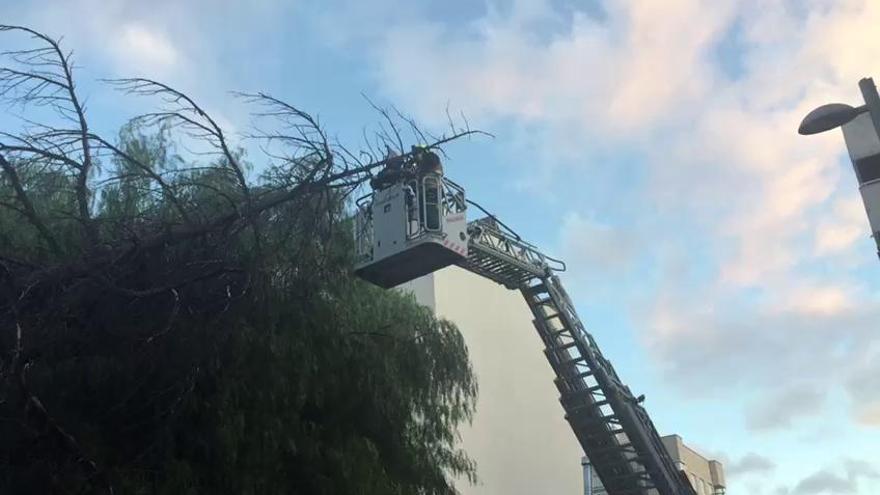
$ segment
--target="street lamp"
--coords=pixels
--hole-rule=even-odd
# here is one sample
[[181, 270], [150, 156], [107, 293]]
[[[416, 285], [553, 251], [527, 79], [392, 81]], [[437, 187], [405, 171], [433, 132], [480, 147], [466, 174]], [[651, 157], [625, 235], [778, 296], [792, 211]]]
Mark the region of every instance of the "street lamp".
[[861, 113], [867, 110], [867, 106], [853, 107], [850, 105], [838, 103], [831, 103], [819, 107], [810, 112], [802, 121], [798, 129], [799, 134], [804, 135], [809, 135], [821, 133], [844, 125], [850, 122]]
[[872, 236], [877, 244], [880, 256], [880, 96], [872, 79], [864, 78], [858, 83], [866, 104], [856, 107], [847, 104], [835, 103], [823, 105], [810, 112], [801, 122], [798, 131], [801, 135], [811, 135], [841, 127], [849, 154], [859, 183], [859, 187], [872, 231]]

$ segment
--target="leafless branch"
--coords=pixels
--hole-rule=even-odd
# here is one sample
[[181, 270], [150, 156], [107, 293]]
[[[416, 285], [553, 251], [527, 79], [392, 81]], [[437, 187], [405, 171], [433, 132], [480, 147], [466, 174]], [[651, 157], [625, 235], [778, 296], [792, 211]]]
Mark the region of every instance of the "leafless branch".
[[390, 128], [393, 135], [396, 146], [396, 151], [399, 153], [403, 153], [405, 148], [401, 133], [396, 123], [389, 113], [387, 109], [381, 107], [375, 104], [366, 94], [362, 93], [362, 97], [366, 100], [371, 107], [381, 115]]
[[232, 152], [225, 133], [215, 120], [188, 95], [163, 83], [145, 78], [124, 78], [105, 80], [109, 83], [127, 93], [145, 96], [157, 96], [176, 109], [171, 111], [154, 113], [145, 115], [147, 121], [153, 119], [157, 122], [168, 120], [177, 120], [204, 132], [203, 137], [208, 138], [221, 152], [227, 163], [233, 170], [238, 180], [239, 186], [246, 198], [250, 198], [250, 191], [243, 169], [238, 160]]
[[[46, 46], [40, 48], [20, 51], [4, 52], [14, 61], [24, 66], [25, 70], [18, 70], [8, 67], [0, 68], [0, 96], [6, 97], [10, 96], [21, 104], [51, 105], [63, 115], [76, 123], [79, 134], [81, 161], [75, 163], [74, 169], [77, 169], [76, 194], [79, 215], [87, 238], [93, 245], [98, 242], [98, 230], [91, 217], [90, 206], [91, 193], [88, 182], [93, 166], [88, 123], [86, 119], [84, 104], [77, 93], [73, 77], [72, 52], [65, 53], [61, 48], [59, 41], [27, 27], [11, 25], [0, 25], [0, 32], [20, 32], [25, 33]], [[64, 162], [70, 165], [74, 164], [74, 160]]]

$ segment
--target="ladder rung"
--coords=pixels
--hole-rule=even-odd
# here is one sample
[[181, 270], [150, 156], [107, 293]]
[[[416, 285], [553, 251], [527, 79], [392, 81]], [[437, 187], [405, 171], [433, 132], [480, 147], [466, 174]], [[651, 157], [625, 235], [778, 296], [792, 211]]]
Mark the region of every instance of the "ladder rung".
[[649, 476], [650, 476], [648, 471], [636, 471], [622, 475], [619, 475], [607, 478], [602, 482], [609, 481], [615, 481], [628, 479], [645, 477], [650, 480]]
[[575, 414], [573, 417], [571, 414], [565, 416], [572, 428], [577, 430], [594, 441], [598, 439], [607, 439], [611, 437], [608, 433], [609, 425], [618, 425], [619, 423], [607, 420], [613, 417], [593, 417]]
[[558, 313], [554, 313], [551, 315], [544, 315], [544, 320], [549, 321], [555, 318], [559, 318], [561, 315], [557, 312]]
[[[578, 390], [574, 390], [568, 393], [569, 396], [574, 397], [582, 397], [586, 395], [592, 395], [597, 392], [601, 392], [604, 397], [605, 392], [600, 385], [593, 385], [592, 387], [588, 387], [584, 389]], [[556, 379], [558, 380], [561, 378], [557, 377]]]
[[589, 455], [601, 455], [606, 453], [618, 451], [623, 452], [634, 452], [634, 450], [628, 450], [633, 444], [627, 443], [628, 444], [616, 445], [592, 450], [586, 453]]
[[[583, 357], [582, 356], [578, 356], [562, 361], [559, 362], [559, 365], [564, 366], [570, 365], [578, 362], [585, 361]], [[546, 354], [546, 349], [545, 352]]]
[[603, 389], [598, 385], [592, 386], [585, 389], [574, 388], [584, 383], [582, 380], [594, 374], [590, 369], [577, 374], [569, 376], [557, 376], [553, 382], [558, 384], [563, 382], [574, 386], [572, 391], [569, 393], [573, 396], [579, 396], [590, 395], [594, 392]]
[[509, 275], [517, 270], [516, 266], [511, 266], [503, 263], [499, 263], [492, 266], [492, 270], [504, 275]]
[[591, 402], [583, 402], [576, 404], [572, 404], [568, 406], [568, 409], [573, 412], [580, 411], [586, 409], [599, 410], [602, 406], [609, 405], [609, 403], [606, 399], [601, 401]]
[[568, 328], [563, 326], [563, 327], [557, 330], [550, 332], [550, 335], [554, 338], [566, 333], [572, 334]]
[[543, 293], [547, 292], [547, 288], [546, 288], [545, 284], [541, 283], [539, 284], [522, 290], [532, 296], [538, 295], [539, 293]]
[[[617, 495], [643, 495], [646, 493], [655, 493], [648, 490], [655, 488], [653, 484], [649, 483], [644, 485], [632, 486], [622, 488], [618, 487], [615, 487], [613, 492], [608, 492]], [[646, 480], [650, 482], [652, 480]]]
[[591, 397], [598, 392], [600, 397], [605, 398], [605, 393], [601, 386], [597, 385], [589, 386], [582, 379], [584, 375], [589, 376], [592, 372], [585, 372], [578, 375], [566, 377], [564, 376], [557, 376], [554, 380], [554, 384], [556, 384], [562, 394], [566, 395], [566, 398], [572, 398]]
[[[588, 377], [594, 375], [594, 371], [590, 370], [589, 370], [577, 374], [570, 378], [573, 379], [580, 379]], [[598, 386], [596, 387], [590, 387], [593, 388], [597, 388]]]
[[546, 349], [553, 352], [557, 352], [566, 350], [577, 346], [577, 342], [576, 341], [572, 341], [570, 342], [565, 344]]
[[604, 425], [611, 424], [615, 424], [619, 425], [619, 420], [615, 414], [604, 416], [587, 416], [575, 414], [573, 418], [570, 414], [568, 417], [569, 422], [574, 422], [583, 426], [587, 426], [599, 424]]
[[601, 431], [597, 430], [589, 431], [581, 431], [582, 436], [583, 436], [590, 440], [600, 439], [602, 440], [606, 440], [610, 437], [615, 436], [620, 433], [624, 433], [622, 429], [602, 429]]
[[[574, 399], [581, 399], [585, 397], [592, 397], [595, 392], [601, 392], [603, 388], [598, 385], [593, 385], [595, 386], [563, 393], [561, 399], [567, 400]], [[563, 383], [569, 383], [563, 378], [557, 377], [553, 381], [557, 387]]]

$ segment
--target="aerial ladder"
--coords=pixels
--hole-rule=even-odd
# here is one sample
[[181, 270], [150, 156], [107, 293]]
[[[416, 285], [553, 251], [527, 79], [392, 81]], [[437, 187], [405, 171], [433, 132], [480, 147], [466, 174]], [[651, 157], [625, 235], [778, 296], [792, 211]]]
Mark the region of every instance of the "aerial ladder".
[[[382, 170], [371, 182], [372, 192], [357, 200], [355, 221], [356, 275], [383, 288], [390, 288], [450, 265], [456, 265], [522, 294], [533, 315], [533, 323], [543, 343], [546, 357], [556, 376], [555, 380], [566, 419], [609, 495], [697, 495], [685, 474], [676, 467], [641, 402], [645, 397], [635, 397], [616, 372], [580, 319], [557, 274], [565, 269], [564, 263], [548, 256], [519, 236], [497, 218], [465, 198], [465, 189], [444, 176], [438, 156], [427, 148]], [[467, 222], [469, 205], [483, 212], [486, 216]]]

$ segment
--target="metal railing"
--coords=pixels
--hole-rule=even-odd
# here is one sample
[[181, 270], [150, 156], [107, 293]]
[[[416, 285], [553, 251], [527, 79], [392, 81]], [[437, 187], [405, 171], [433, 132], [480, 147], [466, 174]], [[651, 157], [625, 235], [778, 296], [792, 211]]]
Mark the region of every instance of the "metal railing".
[[[468, 209], [464, 188], [444, 176], [428, 175], [417, 179], [411, 178], [402, 182], [406, 208], [406, 240], [413, 240], [427, 234], [442, 234], [442, 223], [428, 226], [429, 208], [435, 208], [439, 215], [438, 221], [451, 214], [463, 213]], [[355, 251], [358, 262], [365, 262], [372, 258], [373, 237], [374, 233], [372, 208], [375, 191], [358, 198], [355, 202]], [[437, 193], [431, 199], [427, 193], [429, 187]]]

